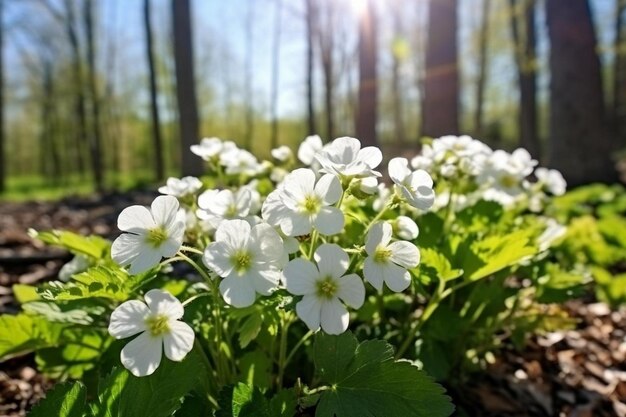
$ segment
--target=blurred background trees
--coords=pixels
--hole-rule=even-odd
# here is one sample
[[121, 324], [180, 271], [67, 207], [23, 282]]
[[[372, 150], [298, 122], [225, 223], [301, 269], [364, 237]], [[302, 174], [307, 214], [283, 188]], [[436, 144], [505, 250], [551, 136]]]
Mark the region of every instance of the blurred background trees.
[[626, 69], [625, 0], [235, 0], [227, 2], [187, 0], [0, 0], [0, 51], [0, 188], [9, 190], [50, 185], [70, 190], [83, 185], [99, 191], [162, 178], [168, 175], [200, 174], [203, 162], [188, 152], [188, 146], [206, 135], [232, 139], [265, 157], [271, 146], [286, 144], [294, 146], [308, 134], [318, 133], [326, 140], [343, 135], [357, 135], [363, 142], [415, 153], [423, 136], [469, 133], [496, 147], [511, 149], [522, 145], [543, 162], [562, 171], [571, 184], [616, 180], [615, 154], [626, 147]]

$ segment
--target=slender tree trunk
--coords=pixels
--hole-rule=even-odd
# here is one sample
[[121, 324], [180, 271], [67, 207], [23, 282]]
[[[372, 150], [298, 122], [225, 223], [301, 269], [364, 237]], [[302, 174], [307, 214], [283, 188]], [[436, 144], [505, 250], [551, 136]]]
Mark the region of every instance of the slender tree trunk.
[[377, 46], [376, 42], [377, 30], [376, 19], [373, 0], [366, 0], [360, 19], [359, 28], [359, 86], [358, 101], [356, 123], [356, 130], [357, 136], [365, 146], [377, 146], [378, 142], [376, 133], [377, 113]]
[[570, 186], [598, 181], [611, 182], [618, 178], [611, 156], [616, 144], [608, 133], [603, 96], [600, 61], [596, 51], [597, 46], [590, 7], [588, 0], [546, 0], [548, 32], [551, 46], [550, 51], [550, 68], [551, 72], [550, 95], [550, 127], [549, 160], [551, 166], [561, 171]]
[[5, 144], [6, 140], [4, 124], [4, 58], [3, 60], [4, 52], [4, 0], [0, 0], [0, 193], [6, 190], [7, 164], [6, 166]]
[[316, 134], [314, 103], [314, 42], [314, 32], [316, 17], [315, 18], [316, 9], [315, 0], [305, 0], [306, 12], [306, 51], [306, 71], [307, 95], [308, 135]]
[[71, 0], [64, 0], [66, 33], [69, 41], [72, 53], [71, 64], [72, 69], [73, 87], [75, 97], [74, 102], [75, 112], [78, 119], [76, 127], [76, 145], [77, 165], [80, 175], [83, 176], [86, 172], [86, 163], [84, 157], [84, 150], [89, 141], [87, 127], [86, 104], [84, 89], [84, 77], [82, 65], [82, 58], [80, 50], [80, 45], [76, 28], [76, 20], [74, 12], [73, 4]]
[[245, 123], [246, 127], [245, 134], [245, 140], [246, 148], [251, 150], [254, 132], [254, 116], [253, 67], [254, 45], [253, 46], [254, 24], [254, 1], [248, 2], [248, 7], [246, 19], [246, 45], [245, 68], [245, 72], [246, 76], [245, 81], [246, 108]]
[[422, 136], [438, 137], [447, 134], [459, 134], [459, 74], [457, 52], [457, 30], [458, 26], [457, 9], [457, 0], [430, 0], [428, 22], [428, 36], [426, 50], [425, 65], [424, 96], [422, 112]]
[[474, 125], [475, 135], [480, 138], [484, 135], [483, 110], [483, 105], [485, 98], [485, 92], [488, 73], [488, 64], [489, 66], [488, 55], [489, 26], [490, 20], [491, 0], [482, 0], [482, 11], [480, 32], [479, 39], [479, 72], [476, 87], [476, 99]]
[[193, 154], [190, 150], [190, 146], [198, 142], [199, 130], [199, 119], [198, 115], [193, 60], [190, 0], [172, 0], [172, 6], [176, 84], [179, 115], [179, 124], [182, 150], [182, 176], [189, 175], [198, 176], [203, 173], [203, 167], [202, 160]]
[[282, 0], [275, 0], [276, 4], [274, 28], [273, 51], [272, 61], [271, 94], [271, 137], [271, 145], [272, 149], [278, 147], [278, 137], [279, 133], [278, 116], [278, 99], [280, 59], [281, 28]]
[[103, 159], [101, 143], [100, 108], [99, 95], [97, 85], [97, 70], [95, 60], [94, 17], [94, 13], [93, 0], [84, 0], [84, 16], [87, 47], [87, 61], [89, 72], [89, 92], [91, 96], [92, 130], [92, 137], [89, 143], [90, 147], [91, 159], [95, 184], [97, 191], [104, 191], [104, 174]]
[[[533, 157], [540, 159], [542, 155], [538, 132], [537, 111], [536, 58], [535, 0], [509, 0], [512, 31], [515, 57], [520, 95], [520, 105], [518, 118], [520, 146], [526, 149]], [[520, 15], [523, 17], [520, 24]]]
[[155, 150], [155, 180], [160, 181], [165, 177], [165, 173], [163, 153], [163, 147], [160, 123], [158, 101], [158, 90], [156, 78], [157, 77], [153, 53], [153, 41], [151, 19], [151, 9], [150, 0], [144, 0], [143, 15], [146, 40], [146, 54], [148, 63], [149, 71], [150, 105], [152, 123], [153, 143]]
[[401, 144], [406, 143], [406, 135], [404, 123], [404, 106], [402, 86], [400, 73], [402, 62], [405, 59], [403, 47], [398, 42], [404, 42], [405, 36], [405, 31], [402, 22], [402, 16], [405, 11], [405, 3], [397, 0], [393, 6], [394, 45], [392, 47], [392, 86], [393, 110], [394, 130], [395, 140]]
[[615, 130], [621, 138], [626, 134], [626, 68], [624, 65], [624, 58], [626, 55], [626, 41], [624, 31], [624, 22], [626, 11], [626, 0], [616, 0], [615, 33], [614, 49], [615, 53], [613, 75], [613, 104], [612, 115], [615, 125]]
[[59, 150], [56, 145], [53, 117], [55, 97], [52, 62], [47, 59], [43, 63], [42, 73], [43, 77], [42, 88], [43, 96], [41, 101], [42, 111], [41, 132], [42, 150], [44, 150], [42, 159], [43, 165], [43, 172], [46, 178], [50, 179], [50, 183], [58, 183], [61, 175], [61, 163]]
[[318, 25], [316, 32], [318, 37], [323, 76], [324, 90], [326, 136], [328, 140], [332, 140], [335, 134], [334, 129], [333, 105], [334, 95], [334, 59], [333, 55], [334, 47], [334, 34], [332, 29], [334, 17], [334, 5], [330, 3], [325, 6], [326, 16], [326, 27], [323, 29]]

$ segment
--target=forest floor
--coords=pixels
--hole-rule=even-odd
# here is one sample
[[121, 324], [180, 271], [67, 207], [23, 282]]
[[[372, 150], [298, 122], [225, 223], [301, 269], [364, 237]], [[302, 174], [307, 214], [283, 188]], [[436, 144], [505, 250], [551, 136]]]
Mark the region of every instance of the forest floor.
[[[526, 416], [567, 417], [598, 417], [613, 416], [626, 417], [626, 309], [612, 311], [605, 304], [575, 300], [567, 303], [566, 308], [577, 323], [575, 329], [533, 337], [521, 353], [508, 346], [497, 355], [496, 362], [483, 372], [471, 376], [465, 383], [450, 390], [454, 402], [463, 412], [459, 416], [521, 417]], [[118, 213], [130, 204], [148, 205], [156, 194], [148, 190], [91, 197], [68, 198], [55, 202], [40, 202], [0, 203], [0, 313], [15, 313], [18, 309], [10, 287], [15, 283], [29, 284], [54, 279], [60, 267], [71, 258], [68, 253], [43, 246], [27, 235], [28, 228], [43, 230], [54, 228], [70, 230], [85, 234], [94, 233], [107, 237], [114, 237], [117, 233], [115, 226]], [[31, 355], [0, 364], [0, 416], [13, 417], [22, 416], [54, 384], [35, 370], [34, 359]]]

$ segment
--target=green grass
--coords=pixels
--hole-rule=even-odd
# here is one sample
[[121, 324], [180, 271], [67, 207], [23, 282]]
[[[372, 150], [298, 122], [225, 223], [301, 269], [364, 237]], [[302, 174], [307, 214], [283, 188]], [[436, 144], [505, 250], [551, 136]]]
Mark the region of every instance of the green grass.
[[[55, 182], [40, 176], [29, 176], [9, 177], [7, 180], [7, 187], [6, 191], [0, 194], [0, 202], [43, 201], [52, 201], [61, 199], [68, 196], [87, 196], [95, 193], [95, 188], [90, 177], [82, 178], [76, 174], [60, 181]], [[125, 191], [140, 187], [157, 187], [156, 183], [151, 180], [151, 173], [147, 171], [145, 172], [133, 173], [133, 175], [108, 173], [106, 177], [106, 190], [112, 190]]]

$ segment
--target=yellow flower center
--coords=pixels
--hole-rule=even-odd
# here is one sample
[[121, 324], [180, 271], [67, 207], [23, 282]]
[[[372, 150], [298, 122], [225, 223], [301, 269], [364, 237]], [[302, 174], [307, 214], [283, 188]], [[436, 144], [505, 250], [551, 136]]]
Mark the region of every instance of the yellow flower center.
[[325, 280], [317, 282], [317, 293], [318, 297], [330, 299], [336, 294], [337, 290], [337, 286], [331, 277], [327, 277]]
[[245, 272], [249, 269], [252, 262], [252, 257], [250, 253], [246, 251], [238, 251], [232, 258], [233, 263], [236, 271], [240, 273]]
[[238, 213], [238, 211], [236, 205], [233, 204], [229, 206], [225, 214], [225, 217], [228, 218], [236, 218]]
[[500, 178], [500, 183], [503, 187], [507, 188], [511, 188], [515, 186], [516, 185], [518, 181], [517, 180], [514, 176], [510, 175], [506, 175]]
[[385, 263], [388, 261], [392, 254], [391, 250], [387, 248], [382, 246], [378, 246], [374, 254], [374, 261], [378, 263]]
[[160, 247], [168, 238], [167, 232], [165, 230], [161, 225], [157, 227], [149, 230], [146, 237], [146, 242], [153, 247], [156, 248]]
[[155, 316], [151, 316], [147, 318], [145, 322], [149, 332], [153, 336], [158, 336], [168, 332], [170, 330], [168, 322], [169, 322], [169, 318], [164, 315], [157, 315]]
[[301, 205], [304, 212], [308, 214], [314, 214], [318, 213], [321, 207], [321, 202], [320, 198], [315, 195], [308, 195], [302, 203]]

